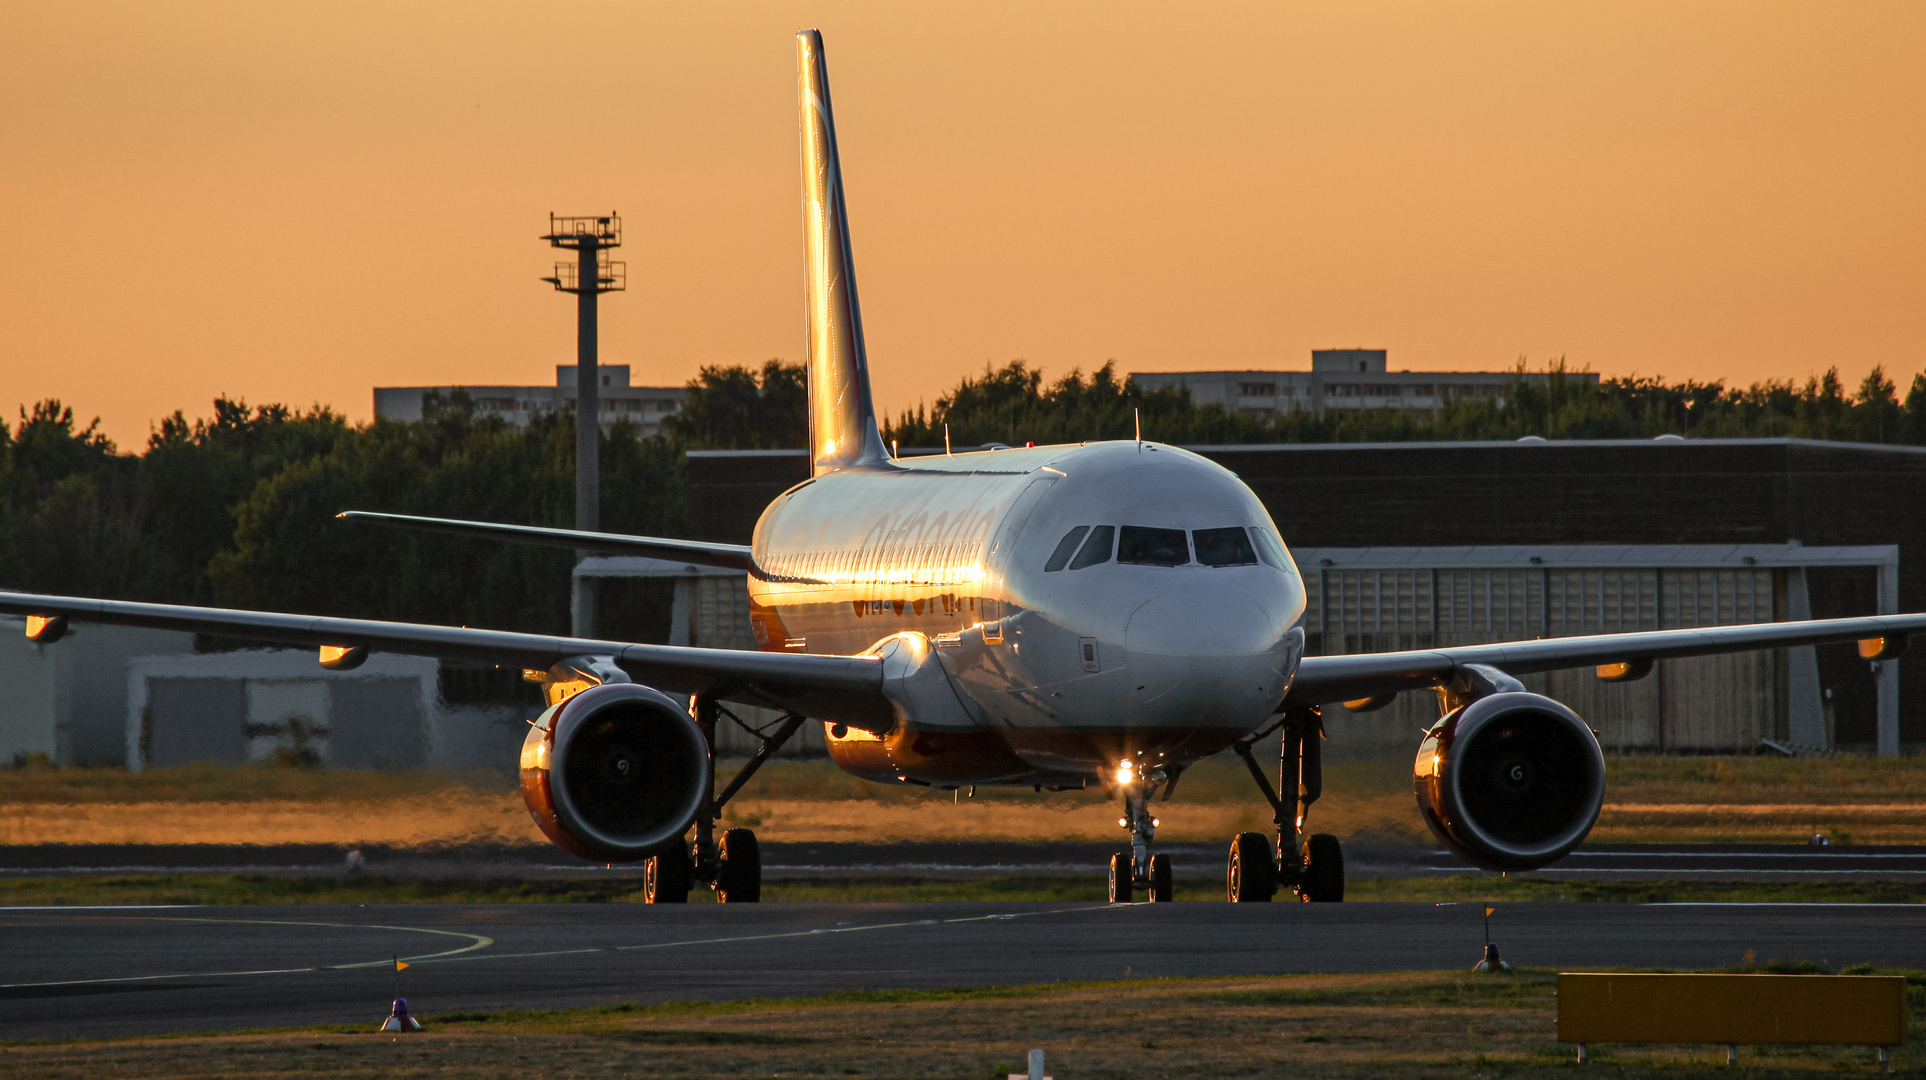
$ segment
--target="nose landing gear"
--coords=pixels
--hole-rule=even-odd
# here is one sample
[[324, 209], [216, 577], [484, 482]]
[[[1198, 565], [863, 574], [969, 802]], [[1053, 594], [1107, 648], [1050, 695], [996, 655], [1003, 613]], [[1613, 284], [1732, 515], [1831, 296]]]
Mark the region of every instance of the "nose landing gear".
[[1340, 902], [1344, 895], [1343, 855], [1339, 840], [1332, 834], [1303, 834], [1309, 807], [1321, 796], [1321, 714], [1317, 707], [1286, 702], [1283, 714], [1278, 789], [1295, 782], [1295, 805], [1285, 802], [1254, 760], [1250, 747], [1267, 732], [1261, 732], [1234, 743], [1231, 749], [1241, 757], [1273, 811], [1277, 832], [1274, 847], [1259, 833], [1242, 833], [1232, 841], [1227, 868], [1227, 899], [1232, 902], [1268, 902], [1280, 888], [1289, 888], [1304, 902]]
[[1108, 898], [1112, 902], [1130, 903], [1136, 890], [1144, 890], [1150, 902], [1169, 902], [1175, 899], [1169, 856], [1162, 854], [1151, 855], [1149, 848], [1160, 822], [1148, 811], [1148, 803], [1160, 787], [1174, 778], [1160, 769], [1140, 774], [1132, 762], [1126, 760], [1119, 763], [1113, 778], [1124, 803], [1124, 814], [1118, 824], [1131, 832], [1131, 851], [1113, 855], [1110, 862]]

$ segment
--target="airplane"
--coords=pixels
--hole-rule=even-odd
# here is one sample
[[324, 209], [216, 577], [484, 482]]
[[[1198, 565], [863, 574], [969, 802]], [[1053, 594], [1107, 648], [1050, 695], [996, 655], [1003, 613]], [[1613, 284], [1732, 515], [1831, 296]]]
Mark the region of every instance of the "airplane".
[[[377, 651], [512, 664], [543, 686], [546, 705], [519, 753], [522, 794], [540, 830], [559, 847], [593, 861], [643, 863], [647, 902], [682, 903], [700, 882], [726, 903], [761, 899], [760, 851], [751, 829], [717, 830], [723, 808], [804, 723], [822, 724], [830, 759], [869, 781], [948, 788], [1011, 784], [1058, 791], [1100, 786], [1120, 801], [1130, 846], [1110, 859], [1110, 899], [1173, 900], [1170, 860], [1156, 851], [1152, 799], [1175, 789], [1186, 767], [1228, 749], [1241, 757], [1274, 815], [1275, 833], [1242, 832], [1228, 847], [1224, 893], [1230, 902], [1343, 900], [1343, 850], [1336, 836], [1305, 831], [1320, 791], [1324, 707], [1378, 708], [1403, 691], [1434, 691], [1441, 716], [1421, 738], [1413, 768], [1417, 810], [1442, 845], [1476, 866], [1523, 871], [1555, 863], [1585, 839], [1603, 806], [1606, 767], [1595, 733], [1564, 703], [1526, 690], [1518, 675], [1591, 666], [1607, 682], [1640, 679], [1661, 659], [1855, 640], [1866, 659], [1893, 659], [1926, 621], [1918, 614], [1568, 637], [1354, 655], [1306, 656], [1306, 589], [1276, 520], [1232, 471], [1176, 446], [1135, 439], [899, 457], [884, 446], [873, 405], [822, 37], [812, 29], [798, 34], [811, 476], [765, 508], [749, 546], [350, 511], [339, 516], [402, 527], [732, 568], [747, 573], [757, 650], [708, 649], [340, 618], [0, 592], [0, 612], [24, 616], [29, 639], [51, 644], [77, 620], [174, 629], [316, 648], [321, 667], [351, 670]], [[781, 710], [737, 775], [718, 791], [713, 736], [735, 703]], [[1282, 732], [1276, 785], [1252, 753], [1258, 740]]]

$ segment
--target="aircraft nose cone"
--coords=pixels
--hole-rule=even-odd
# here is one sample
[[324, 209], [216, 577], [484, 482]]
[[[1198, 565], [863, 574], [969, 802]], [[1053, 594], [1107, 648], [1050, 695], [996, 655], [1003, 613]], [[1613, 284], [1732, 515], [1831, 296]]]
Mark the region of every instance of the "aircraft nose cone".
[[1281, 677], [1267, 676], [1281, 630], [1278, 619], [1249, 600], [1238, 596], [1198, 597], [1165, 593], [1143, 604], [1129, 617], [1125, 637], [1130, 676], [1130, 724], [1136, 726], [1241, 721], [1254, 707], [1266, 714], [1281, 691]]

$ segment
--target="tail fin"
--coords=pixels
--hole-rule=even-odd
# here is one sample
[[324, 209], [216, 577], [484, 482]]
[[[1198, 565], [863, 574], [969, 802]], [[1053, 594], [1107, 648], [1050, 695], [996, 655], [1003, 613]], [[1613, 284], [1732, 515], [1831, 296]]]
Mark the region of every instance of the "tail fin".
[[886, 459], [872, 402], [849, 238], [843, 188], [821, 34], [813, 29], [798, 33], [803, 195], [807, 254], [806, 295], [808, 334], [807, 371], [813, 472], [818, 473]]

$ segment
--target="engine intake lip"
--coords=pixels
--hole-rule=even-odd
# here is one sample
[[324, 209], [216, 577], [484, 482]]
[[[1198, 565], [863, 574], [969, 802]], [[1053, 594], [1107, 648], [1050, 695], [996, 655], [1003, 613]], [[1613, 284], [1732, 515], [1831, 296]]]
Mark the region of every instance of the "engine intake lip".
[[617, 683], [591, 687], [552, 709], [547, 718], [552, 749], [549, 755], [550, 786], [556, 817], [564, 828], [608, 858], [635, 860], [655, 854], [683, 835], [708, 799], [709, 749], [700, 731], [679, 701], [644, 685]]
[[1514, 692], [1489, 695], [1466, 706], [1440, 731], [1438, 743], [1444, 758], [1444, 772], [1437, 790], [1448, 822], [1472, 850], [1464, 854], [1499, 869], [1528, 869], [1558, 860], [1582, 842], [1594, 825], [1605, 794], [1604, 758], [1590, 727], [1564, 704], [1539, 694]]

